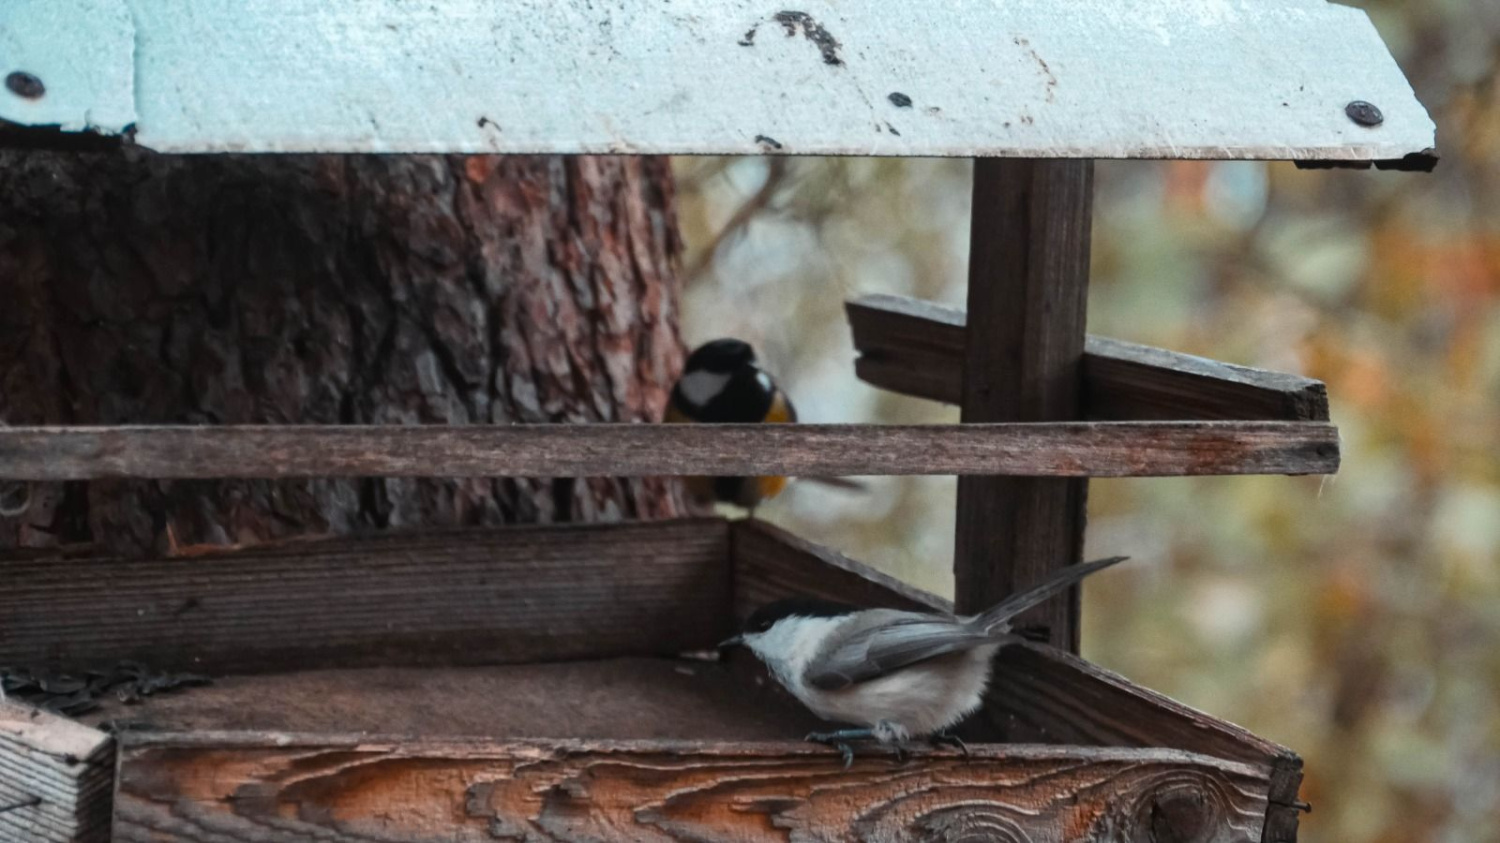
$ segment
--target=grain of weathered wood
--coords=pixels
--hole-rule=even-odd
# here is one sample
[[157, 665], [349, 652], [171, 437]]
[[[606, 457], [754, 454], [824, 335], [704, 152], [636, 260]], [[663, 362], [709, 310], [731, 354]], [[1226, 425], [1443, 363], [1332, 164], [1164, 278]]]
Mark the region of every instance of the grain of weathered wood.
[[1263, 839], [1264, 843], [1296, 843], [1301, 813], [1307, 806], [1300, 802], [1299, 790], [1303, 776], [1303, 763], [1301, 757], [1287, 749], [1273, 764], [1270, 787], [1268, 791], [1268, 807]]
[[[1328, 391], [1322, 382], [1309, 378], [1235, 365], [1120, 340], [1088, 336], [1083, 357], [1083, 417], [1093, 420], [1253, 420], [1328, 421]], [[966, 314], [961, 310], [903, 297], [873, 294], [848, 303], [846, 307], [856, 347], [862, 354], [855, 362], [858, 376], [876, 386], [914, 396], [956, 404], [961, 400]]]
[[1108, 338], [1089, 338], [1084, 359], [1085, 413], [1089, 419], [1242, 419], [1247, 420], [1328, 421], [1329, 414], [1327, 389], [1322, 382], [1304, 377], [1235, 365]]
[[966, 329], [966, 314], [964, 310], [909, 297], [875, 294], [847, 301], [845, 307], [855, 349], [859, 354], [855, 362], [856, 376], [875, 386], [904, 394], [956, 405], [962, 402]]
[[1073, 477], [1331, 473], [1338, 465], [1337, 429], [1330, 425], [1265, 422], [1077, 422], [1073, 423], [966, 425], [680, 425], [612, 424], [476, 426], [285, 426], [0, 428], [0, 479], [67, 480], [107, 477], [182, 478], [340, 476], [545, 476], [755, 475], [988, 474]]
[[493, 840], [753, 841], [795, 839], [807, 841], [1002, 841], [1187, 839], [1232, 843], [1260, 842], [1265, 810], [1266, 773], [1250, 766], [1168, 749], [1119, 750], [1058, 747], [974, 747], [972, 758], [922, 752], [915, 763], [899, 764], [886, 757], [863, 757], [846, 772], [829, 750], [800, 743], [709, 743], [398, 741], [354, 737], [208, 733], [124, 735], [114, 834], [118, 843], [263, 843], [317, 839], [329, 843], [399, 840], [415, 843]]
[[995, 670], [984, 707], [973, 718], [984, 722], [988, 732], [1003, 734], [1006, 740], [1119, 747], [1171, 747], [1254, 765], [1269, 775], [1265, 842], [1295, 841], [1300, 811], [1295, 806], [1302, 777], [1302, 760], [1290, 749], [1140, 686], [1119, 675], [1071, 655], [1039, 645], [1027, 644], [1003, 648], [995, 662]]
[[734, 614], [741, 620], [760, 606], [777, 599], [793, 596], [812, 596], [863, 606], [950, 612], [952, 607], [949, 602], [898, 580], [837, 552], [794, 535], [780, 528], [759, 520], [740, 520], [731, 525], [731, 556], [734, 568], [733, 574]]
[[[971, 423], [1066, 421], [1081, 418], [1081, 361], [1084, 347], [1093, 191], [1093, 162], [1018, 160], [975, 160], [967, 311], [970, 315], [963, 359], [962, 422]], [[977, 612], [1081, 559], [1087, 487], [1085, 479], [984, 476], [961, 476], [958, 485], [955, 562], [955, 602], [959, 612]], [[1016, 626], [1036, 630], [1055, 646], [1076, 651], [1078, 644], [1078, 590], [1074, 588], [1021, 615]]]
[[130, 657], [158, 669], [184, 669], [212, 673], [399, 664], [478, 664], [619, 655], [668, 654], [711, 646], [726, 634], [729, 598], [728, 528], [720, 519], [625, 524], [432, 531], [285, 543], [210, 556], [148, 560], [101, 558], [34, 558], [4, 562], [5, 587], [0, 589], [0, 663], [86, 665]]
[[0, 814], [0, 840], [33, 843], [100, 843], [108, 839], [114, 766], [114, 742], [105, 733], [16, 702], [0, 700], [0, 806], [19, 806]]
[[771, 686], [747, 685], [732, 665], [693, 658], [623, 657], [533, 663], [466, 666], [392, 665], [370, 668], [330, 668], [216, 677], [211, 685], [147, 697], [130, 706], [107, 698], [100, 709], [82, 716], [83, 723], [186, 733], [209, 731], [403, 735], [428, 739], [529, 739], [771, 741], [795, 740], [826, 725], [796, 701], [773, 693]]
[[1279, 745], [1150, 690], [1077, 657], [1043, 645], [1027, 643], [1004, 648], [996, 658], [994, 676], [987, 699], [986, 716], [1002, 719], [1007, 741], [1057, 743], [1121, 747], [1170, 747], [1267, 767], [1286, 750]]

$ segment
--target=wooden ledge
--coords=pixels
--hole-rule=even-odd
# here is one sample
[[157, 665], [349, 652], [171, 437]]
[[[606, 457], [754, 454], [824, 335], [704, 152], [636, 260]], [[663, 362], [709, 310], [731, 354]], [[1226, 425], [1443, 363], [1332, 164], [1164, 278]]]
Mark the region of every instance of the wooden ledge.
[[1083, 477], [1333, 473], [1339, 462], [1337, 430], [1330, 424], [1251, 421], [1079, 422], [902, 426], [866, 425], [689, 425], [621, 424], [467, 426], [210, 426], [36, 427], [0, 428], [0, 472], [4, 479], [50, 481], [129, 477], [169, 479], [389, 476], [452, 476], [853, 475], [980, 474]]
[[424, 741], [281, 735], [142, 735], [124, 736], [114, 835], [123, 843], [314, 839], [330, 841], [487, 839], [735, 841], [794, 838], [814, 840], [950, 840], [988, 828], [992, 839], [1039, 839], [1064, 828], [1089, 836], [1122, 834], [1121, 840], [1184, 827], [1213, 829], [1215, 840], [1260, 841], [1264, 821], [1266, 773], [1251, 766], [1174, 750], [1014, 746], [976, 747], [968, 760], [950, 751], [899, 764], [888, 756], [862, 756], [846, 771], [831, 750], [800, 743], [765, 744]]
[[[1092, 336], [1086, 342], [1083, 366], [1085, 416], [1092, 420], [1244, 420], [1329, 421], [1326, 385], [1314, 379], [1226, 363], [1129, 342]], [[966, 337], [966, 312], [906, 297], [873, 295], [846, 303], [846, 311], [860, 356], [856, 362], [856, 375], [872, 385], [904, 394], [955, 404], [961, 399]]]

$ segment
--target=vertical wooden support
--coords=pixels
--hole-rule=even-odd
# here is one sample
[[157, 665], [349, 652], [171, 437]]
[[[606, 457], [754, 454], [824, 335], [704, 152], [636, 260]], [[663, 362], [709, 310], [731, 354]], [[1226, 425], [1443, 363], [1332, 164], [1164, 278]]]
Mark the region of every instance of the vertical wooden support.
[[[1080, 419], [1081, 376], [1089, 270], [1093, 161], [1005, 159], [975, 160], [962, 422], [1048, 421]], [[1082, 551], [1087, 481], [1082, 479], [964, 476], [959, 479], [956, 548], [956, 608], [962, 612], [978, 611], [1064, 565], [1078, 562]], [[1049, 644], [1076, 652], [1078, 645], [1077, 589], [1024, 615], [1019, 626], [1045, 632]]]

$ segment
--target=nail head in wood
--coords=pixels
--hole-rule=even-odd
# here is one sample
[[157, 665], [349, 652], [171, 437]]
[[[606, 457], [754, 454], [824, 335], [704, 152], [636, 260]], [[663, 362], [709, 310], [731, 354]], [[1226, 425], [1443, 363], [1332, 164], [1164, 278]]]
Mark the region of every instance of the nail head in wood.
[[1369, 128], [1381, 125], [1384, 121], [1383, 114], [1379, 108], [1368, 102], [1360, 100], [1349, 102], [1345, 110], [1347, 116], [1358, 125]]
[[14, 71], [7, 75], [5, 82], [6, 88], [14, 94], [22, 98], [33, 100], [38, 99], [45, 95], [46, 89], [41, 79], [33, 74], [23, 71]]

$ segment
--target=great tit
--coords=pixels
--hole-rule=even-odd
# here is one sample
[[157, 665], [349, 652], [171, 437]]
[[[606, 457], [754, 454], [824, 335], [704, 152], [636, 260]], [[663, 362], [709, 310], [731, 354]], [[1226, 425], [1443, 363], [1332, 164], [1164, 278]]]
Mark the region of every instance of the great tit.
[[[672, 391], [665, 419], [668, 423], [793, 423], [797, 421], [796, 411], [790, 400], [770, 375], [759, 367], [754, 350], [749, 344], [738, 339], [724, 338], [705, 343], [689, 355], [682, 374]], [[685, 483], [690, 495], [700, 502], [725, 502], [753, 510], [761, 503], [779, 494], [787, 486], [788, 478], [781, 476], [759, 477], [687, 477]]]
[[1005, 599], [981, 614], [969, 616], [885, 609], [867, 609], [814, 598], [787, 598], [762, 607], [749, 616], [741, 633], [722, 643], [721, 648], [743, 645], [753, 652], [782, 686], [820, 718], [861, 727], [808, 735], [807, 740], [832, 745], [843, 753], [846, 768], [854, 756], [848, 741], [867, 739], [895, 745], [899, 754], [907, 740], [914, 738], [965, 747], [947, 731], [980, 707], [990, 676], [993, 656], [1003, 645], [1023, 640], [1009, 631], [1012, 618], [1059, 593], [1090, 574], [1129, 558], [1121, 556], [1065, 567], [1040, 584]]

